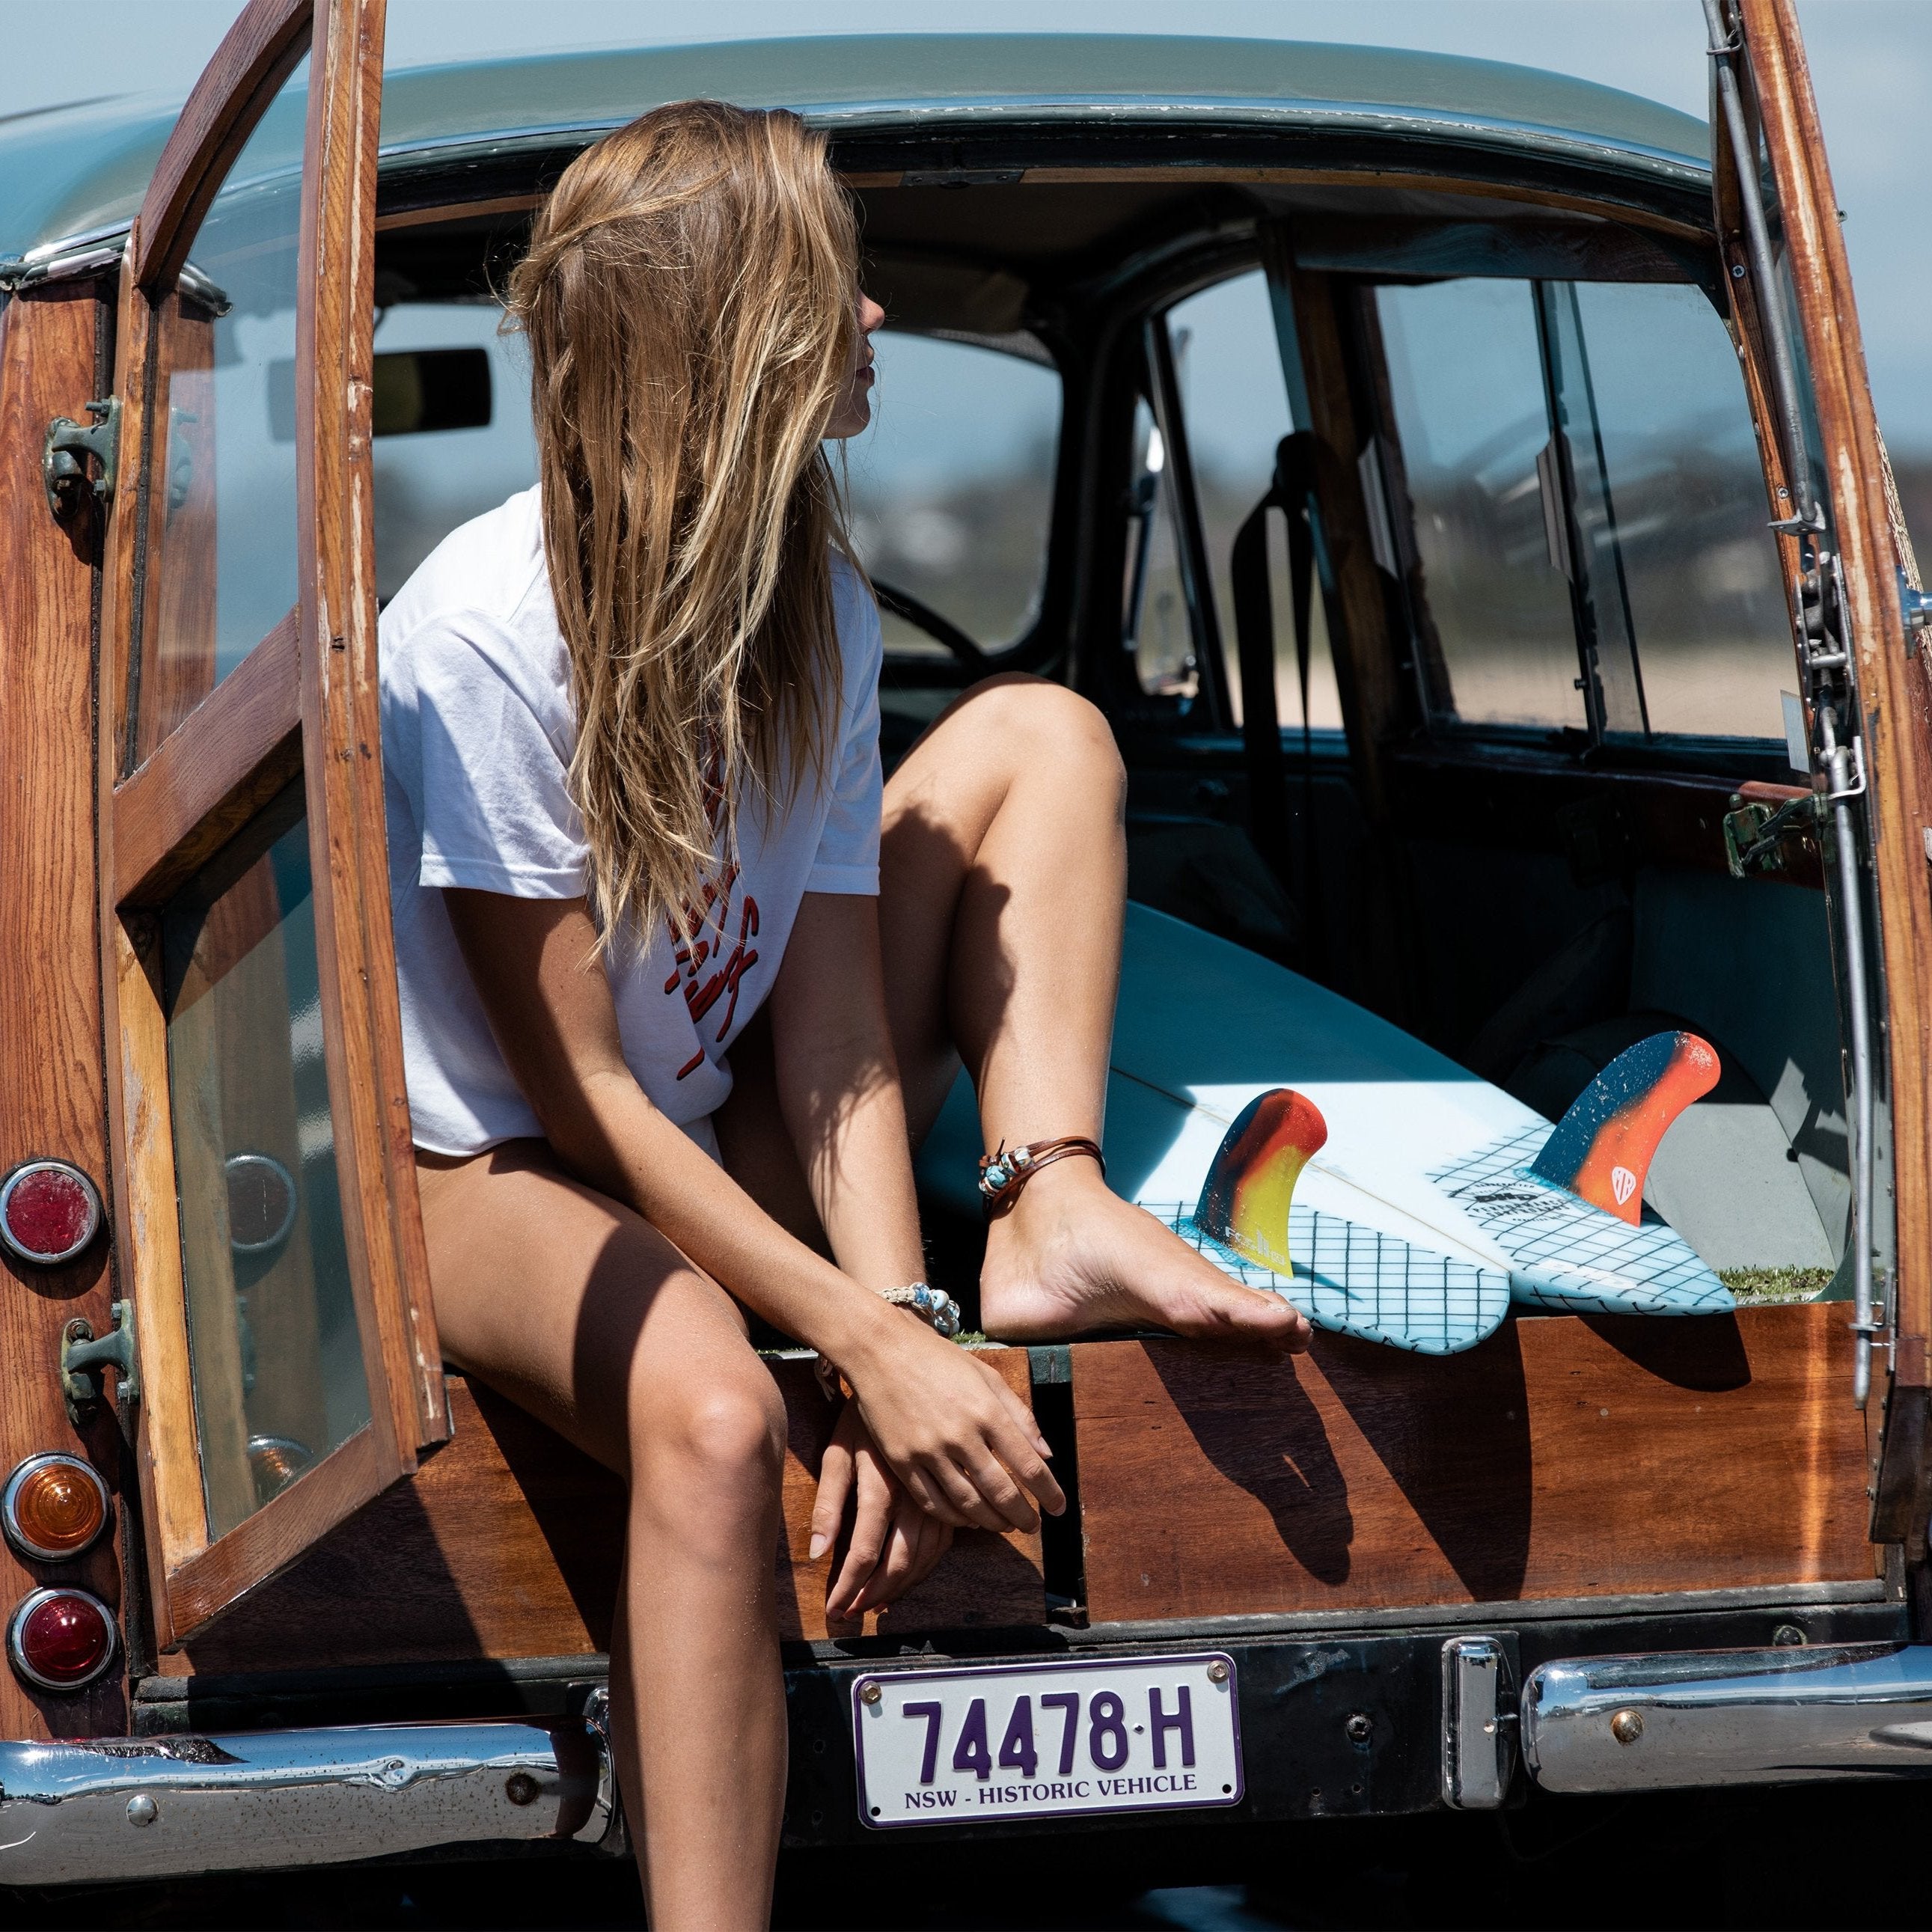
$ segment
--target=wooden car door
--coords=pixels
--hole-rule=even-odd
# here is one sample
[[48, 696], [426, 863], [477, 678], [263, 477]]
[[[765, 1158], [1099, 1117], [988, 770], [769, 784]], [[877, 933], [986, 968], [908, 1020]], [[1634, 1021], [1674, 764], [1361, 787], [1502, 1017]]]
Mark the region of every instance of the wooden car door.
[[449, 1432], [415, 1188], [389, 921], [380, 739], [370, 462], [373, 247], [384, 0], [250, 0], [194, 91], [164, 151], [126, 248], [119, 292], [116, 391], [122, 427], [106, 551], [100, 638], [100, 902], [119, 1280], [136, 1336], [142, 1515], [158, 1642], [170, 1648], [405, 1473]]
[[1861, 1402], [1867, 1381], [1885, 1396], [1882, 1427], [1876, 1436], [1872, 1536], [1923, 1550], [1929, 1501], [1928, 1406], [1932, 1397], [1932, 1127], [1926, 1105], [1932, 1072], [1932, 1014], [1922, 994], [1932, 971], [1932, 903], [1925, 877], [1932, 814], [1932, 704], [1926, 658], [1905, 610], [1918, 580], [1872, 406], [1849, 268], [1793, 0], [1705, 0], [1713, 41], [1712, 122], [1718, 220], [1733, 295], [1733, 319], [1755, 398], [1787, 574], [1819, 809], [1826, 822], [1852, 1142]]

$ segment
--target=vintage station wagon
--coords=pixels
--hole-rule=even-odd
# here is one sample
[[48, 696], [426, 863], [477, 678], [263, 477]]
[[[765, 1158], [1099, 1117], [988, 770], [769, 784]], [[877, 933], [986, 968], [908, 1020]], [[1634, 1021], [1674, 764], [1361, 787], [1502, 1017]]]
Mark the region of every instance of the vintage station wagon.
[[[781, 1579], [794, 1729], [786, 1844], [864, 1858], [1051, 1835], [1070, 1858], [1172, 1833], [1544, 1804], [1549, 1795], [1899, 1775], [1925, 1766], [1932, 1650], [1922, 1646], [1932, 1340], [1932, 742], [1918, 583], [1870, 404], [1846, 263], [1792, 0], [1713, 0], [1711, 124], [1580, 82], [1474, 62], [1328, 46], [1104, 37], [816, 38], [382, 72], [382, 0], [250, 0], [178, 117], [86, 105], [0, 128], [0, 830], [13, 936], [0, 958], [1, 1888], [443, 1853], [622, 1849], [601, 1713], [622, 1510], [615, 1480], [440, 1357], [424, 1268], [391, 952], [376, 675], [378, 607], [445, 532], [534, 478], [526, 406], [494, 298], [545, 187], [588, 142], [656, 103], [699, 94], [794, 107], [823, 129], [862, 212], [868, 285], [887, 307], [880, 424], [853, 461], [854, 526], [888, 614], [887, 759], [956, 692], [996, 667], [1064, 680], [1103, 708], [1128, 764], [1132, 894], [1108, 1149], [1124, 1192], [1232, 1084], [1300, 1078], [1297, 1014], [1384, 1042], [1390, 1136], [1430, 1090], [1464, 1084], [1556, 1120], [1630, 1047], [1674, 1029], [1709, 1042], [1722, 1072], [1666, 1134], [1626, 1220], [1674, 1228], [1724, 1292], [1688, 1317], [1518, 1306], [1472, 1347], [1430, 1354], [1324, 1331], [1306, 1358], [1266, 1366], [1153, 1334], [992, 1352], [1054, 1445], [1072, 1507], [1036, 1536], [970, 1534], [908, 1600], [860, 1628], [828, 1630], [806, 1521], [827, 1415], [807, 1360], [773, 1355], [793, 1421]], [[979, 1239], [957, 1134], [925, 1158], [934, 1274], [970, 1301]], [[1000, 1746], [1000, 1684], [1024, 1667], [1065, 1712]], [[1373, 1134], [1336, 1150], [1372, 1192]]]

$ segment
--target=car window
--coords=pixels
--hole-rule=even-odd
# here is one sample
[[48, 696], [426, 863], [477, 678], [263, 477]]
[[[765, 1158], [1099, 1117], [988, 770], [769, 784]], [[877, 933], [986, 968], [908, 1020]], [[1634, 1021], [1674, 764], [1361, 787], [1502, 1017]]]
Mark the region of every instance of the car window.
[[1550, 552], [1538, 464], [1550, 436], [1533, 290], [1527, 281], [1468, 279], [1378, 291], [1378, 316], [1421, 583], [1456, 717], [1475, 723], [1582, 728], [1586, 720], [1568, 584]]
[[1466, 722], [1584, 728], [1600, 736], [1779, 736], [1781, 689], [1793, 679], [1781, 585], [1752, 424], [1736, 358], [1723, 322], [1700, 290], [1684, 286], [1465, 279], [1377, 290], [1376, 304], [1424, 606], [1418, 616], [1438, 651], [1448, 711]]
[[[1294, 430], [1266, 278], [1258, 268], [1225, 280], [1178, 304], [1168, 313], [1168, 326], [1205, 541], [1229, 689], [1237, 722], [1240, 716], [1240, 687], [1230, 565], [1235, 535], [1272, 483], [1278, 443]], [[1273, 516], [1270, 536], [1270, 590], [1274, 624], [1277, 717], [1286, 727], [1301, 723], [1301, 704], [1282, 519]], [[1318, 728], [1339, 728], [1342, 722], [1322, 598], [1312, 598], [1310, 650], [1310, 724]], [[1168, 645], [1167, 627], [1150, 629], [1144, 674], [1160, 674]], [[1171, 531], [1165, 554], [1172, 571]]]
[[[302, 175], [287, 166], [286, 115], [303, 111], [310, 74], [305, 56], [245, 145], [200, 224], [176, 296], [163, 318], [165, 392], [156, 427], [160, 499], [148, 572], [161, 586], [134, 690], [137, 724], [132, 760], [143, 760], [297, 604], [298, 503], [293, 411]], [[276, 434], [284, 398], [290, 425], [286, 438]]]
[[[1053, 488], [1062, 409], [1062, 380], [1034, 338], [1017, 335], [1002, 346], [884, 328], [873, 338], [877, 372], [872, 428], [845, 446], [852, 535], [862, 562], [884, 588], [908, 593], [962, 630], [983, 650], [994, 650], [1023, 638], [1034, 622], [1046, 581]], [[893, 654], [944, 658], [950, 654], [926, 632], [889, 613], [884, 618], [886, 648]]]
[[1793, 688], [1795, 674], [1781, 578], [1760, 460], [1737, 357], [1722, 322], [1700, 290], [1683, 286], [1571, 284], [1582, 400], [1600, 443], [1602, 482], [1584, 535], [1603, 564], [1598, 576], [1620, 588], [1639, 659], [1648, 728], [1651, 732], [1778, 737], [1783, 731], [1780, 690]]
[[[374, 425], [374, 517], [379, 599], [386, 602], [448, 532], [536, 482], [536, 460], [529, 395], [529, 368], [520, 338], [498, 333], [502, 311], [494, 303], [410, 302], [379, 310], [375, 333], [376, 395]], [[483, 381], [476, 380], [476, 358], [481, 356]]]

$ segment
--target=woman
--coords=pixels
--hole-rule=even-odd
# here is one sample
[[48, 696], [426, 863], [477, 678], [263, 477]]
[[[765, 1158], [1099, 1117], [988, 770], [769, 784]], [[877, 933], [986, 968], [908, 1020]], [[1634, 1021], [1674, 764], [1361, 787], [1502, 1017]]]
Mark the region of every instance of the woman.
[[[746, 1309], [836, 1363], [850, 1390], [821, 1474], [814, 1556], [854, 1517], [826, 1612], [842, 1618], [890, 1601], [931, 1570], [958, 1525], [1029, 1528], [1064, 1502], [1029, 1413], [974, 1358], [881, 1294], [917, 1284], [923, 1269], [910, 1158], [964, 1058], [990, 1146], [1099, 1139], [1124, 896], [1121, 769], [1102, 719], [1064, 689], [997, 679], [956, 704], [881, 790], [877, 738], [878, 615], [846, 546], [822, 442], [866, 426], [877, 306], [857, 297], [855, 223], [818, 141], [795, 118], [695, 102], [650, 113], [580, 156], [540, 213], [510, 304], [531, 352], [540, 486], [453, 533], [392, 602], [381, 627], [392, 890], [411, 1104], [436, 1306], [446, 1353], [626, 1478], [631, 1502], [611, 1660], [614, 1736], [654, 1926], [752, 1926], [766, 1916], [786, 1768], [772, 1575], [785, 1418], [747, 1335]], [[1154, 1220], [1108, 1194], [1088, 1150], [1069, 1144], [1011, 1184], [990, 1230], [982, 1292], [986, 1328], [1016, 1340], [1130, 1323], [1292, 1348], [1306, 1329], [1285, 1302], [1234, 1286]]]

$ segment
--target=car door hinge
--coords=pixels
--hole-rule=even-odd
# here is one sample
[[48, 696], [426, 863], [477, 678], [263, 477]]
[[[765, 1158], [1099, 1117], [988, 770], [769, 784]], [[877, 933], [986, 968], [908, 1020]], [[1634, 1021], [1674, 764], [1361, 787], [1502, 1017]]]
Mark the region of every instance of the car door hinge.
[[1912, 584], [1902, 565], [1898, 567], [1898, 589], [1904, 624], [1906, 652], [1908, 658], [1917, 656], [1922, 633], [1932, 630], [1932, 592]]
[[[88, 489], [104, 508], [111, 502], [114, 488], [121, 406], [118, 397], [90, 400], [84, 406], [95, 422], [88, 428], [65, 417], [56, 417], [49, 424], [44, 442], [43, 479], [50, 510], [57, 522], [64, 522], [73, 516], [84, 490]], [[100, 464], [99, 475], [89, 480], [84, 460], [92, 455]]]
[[140, 1397], [132, 1302], [118, 1300], [111, 1304], [115, 1325], [106, 1334], [96, 1338], [91, 1322], [79, 1317], [64, 1324], [59, 1349], [59, 1377], [70, 1420], [80, 1427], [83, 1409], [103, 1398], [104, 1384], [90, 1378], [110, 1365], [118, 1371], [118, 1396], [130, 1406]]

